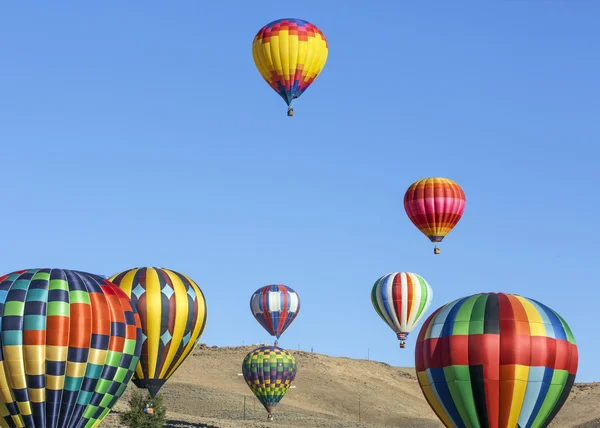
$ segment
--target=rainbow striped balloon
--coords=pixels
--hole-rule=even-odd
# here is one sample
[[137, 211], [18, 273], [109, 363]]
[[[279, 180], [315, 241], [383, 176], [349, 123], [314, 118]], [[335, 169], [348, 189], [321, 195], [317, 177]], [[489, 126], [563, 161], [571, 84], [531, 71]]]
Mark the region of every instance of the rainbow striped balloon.
[[288, 106], [288, 115], [293, 115], [292, 101], [300, 96], [312, 83], [322, 70], [326, 62], [328, 54], [328, 45], [324, 34], [314, 25], [306, 21], [298, 19], [278, 19], [266, 25], [258, 31], [253, 41], [252, 52], [255, 64], [262, 77], [284, 100]]
[[377, 313], [392, 330], [397, 333], [402, 348], [404, 348], [404, 341], [408, 334], [421, 319], [431, 304], [432, 298], [432, 291], [430, 286], [422, 277], [417, 274], [405, 272], [395, 272], [384, 275], [376, 281], [371, 292], [371, 301]]
[[200, 339], [207, 321], [207, 310], [205, 298], [197, 284], [188, 277], [180, 273], [162, 268], [143, 267], [135, 268], [114, 275], [109, 279], [120, 287], [131, 299], [140, 316], [142, 329], [142, 353], [132, 382], [139, 388], [147, 389], [153, 398], [163, 385], [190, 354]]
[[545, 427], [552, 421], [566, 400], [574, 382], [578, 363], [578, 352], [574, 337], [567, 323], [553, 310], [534, 300], [511, 294], [482, 293], [456, 300], [438, 309], [426, 320], [419, 334], [415, 354], [415, 363], [419, 384], [429, 404], [446, 427], [473, 427], [508, 428]]
[[58, 269], [32, 269], [13, 272], [0, 278], [0, 426], [7, 427], [89, 428], [98, 426], [124, 392], [138, 362], [141, 350], [141, 335], [140, 320], [128, 297], [113, 284], [97, 275], [78, 271]]
[[406, 213], [414, 225], [433, 242], [442, 242], [443, 238], [455, 227], [463, 215], [466, 205], [466, 198], [464, 192], [458, 184], [447, 178], [434, 177], [419, 180], [412, 184], [407, 190], [404, 197], [404, 205]]
[[294, 320], [298, 314], [300, 307], [300, 302], [298, 294], [290, 287], [279, 284], [263, 286], [254, 292], [250, 299], [250, 308], [254, 317], [267, 332], [278, 339]]

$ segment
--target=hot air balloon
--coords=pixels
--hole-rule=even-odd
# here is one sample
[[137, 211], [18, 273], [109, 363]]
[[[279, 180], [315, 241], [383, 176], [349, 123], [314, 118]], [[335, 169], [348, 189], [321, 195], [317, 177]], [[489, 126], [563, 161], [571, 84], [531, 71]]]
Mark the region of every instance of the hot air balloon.
[[415, 363], [419, 383], [427, 401], [446, 427], [484, 427], [505, 428], [546, 427], [556, 415], [566, 400], [574, 382], [578, 363], [578, 352], [574, 337], [568, 325], [555, 311], [536, 301], [516, 295], [500, 293], [482, 293], [456, 300], [440, 308], [427, 319], [419, 333], [415, 354]]
[[245, 356], [242, 366], [243, 375], [246, 382], [259, 401], [263, 404], [268, 413], [268, 420], [272, 420], [273, 409], [285, 395], [296, 375], [296, 362], [294, 357], [286, 350], [273, 346], [265, 346], [253, 350]]
[[[262, 287], [255, 291], [250, 300], [250, 308], [255, 318], [267, 332], [278, 339], [289, 326], [296, 317], [300, 308], [300, 303], [298, 295], [293, 289], [287, 286], [279, 284], [275, 284]], [[279, 343], [276, 339], [275, 346]]]
[[25, 427], [74, 428], [98, 426], [124, 392], [138, 362], [141, 350], [141, 335], [140, 320], [128, 297], [113, 284], [97, 275], [73, 270], [51, 269], [28, 269], [14, 272], [0, 277], [0, 387], [0, 425], [7, 427]]
[[[444, 238], [456, 225], [462, 217], [466, 204], [466, 198], [464, 192], [458, 184], [447, 178], [434, 177], [419, 180], [412, 184], [407, 190], [404, 197], [404, 205], [406, 213], [415, 226], [434, 243], [440, 243]], [[434, 249], [434, 254], [440, 254], [437, 244]]]
[[195, 282], [183, 274], [163, 268], [144, 267], [131, 269], [112, 276], [110, 280], [120, 287], [131, 299], [139, 314], [143, 333], [142, 338], [142, 353], [132, 381], [138, 387], [147, 390], [153, 398], [164, 384], [188, 356], [199, 341], [206, 325], [207, 315], [206, 301], [201, 290]]
[[400, 348], [406, 348], [405, 342], [409, 333], [421, 319], [431, 304], [432, 298], [432, 290], [428, 283], [419, 275], [406, 272], [393, 272], [385, 275], [378, 279], [371, 290], [371, 299], [373, 306], [378, 314], [389, 327], [396, 333], [400, 343]]
[[325, 65], [328, 54], [328, 45], [324, 34], [314, 25], [306, 21], [298, 19], [279, 19], [268, 24], [258, 31], [253, 41], [252, 52], [255, 64], [261, 75], [272, 88], [282, 97], [288, 106], [288, 116], [293, 116], [292, 101], [297, 98], [309, 87], [319, 74]]

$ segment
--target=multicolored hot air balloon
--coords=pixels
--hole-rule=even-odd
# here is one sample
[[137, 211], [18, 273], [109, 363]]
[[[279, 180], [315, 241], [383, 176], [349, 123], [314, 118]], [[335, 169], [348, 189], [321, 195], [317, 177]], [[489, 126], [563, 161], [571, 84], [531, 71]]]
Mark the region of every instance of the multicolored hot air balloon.
[[271, 347], [260, 347], [250, 352], [244, 359], [242, 366], [243, 377], [252, 391], [268, 412], [268, 420], [272, 420], [273, 409], [285, 395], [295, 377], [297, 368], [295, 358], [287, 351], [272, 345]]
[[567, 399], [577, 372], [578, 352], [574, 337], [567, 323], [553, 310], [534, 300], [511, 294], [482, 293], [456, 300], [440, 308], [427, 319], [420, 331], [415, 353], [415, 362], [419, 384], [429, 404], [446, 427], [469, 427], [512, 428], [546, 427], [554, 418]]
[[317, 77], [325, 65], [328, 54], [328, 43], [323, 33], [314, 25], [306, 21], [298, 19], [279, 19], [268, 24], [258, 31], [253, 41], [252, 52], [255, 64], [261, 75], [272, 88], [282, 97], [288, 106], [288, 116], [293, 116], [293, 109], [291, 105], [294, 99], [299, 98]]
[[400, 348], [406, 348], [405, 341], [409, 333], [421, 319], [431, 304], [432, 298], [432, 290], [428, 283], [419, 275], [406, 272], [393, 272], [385, 275], [378, 279], [371, 290], [371, 299], [373, 306], [378, 314], [397, 335], [400, 342]]
[[[466, 204], [466, 198], [464, 192], [458, 184], [447, 178], [434, 177], [419, 180], [412, 184], [405, 193], [404, 200], [405, 211], [412, 222], [431, 242], [438, 243], [454, 228], [461, 218], [464, 212]], [[440, 254], [439, 248], [435, 245], [434, 254]]]
[[113, 284], [99, 276], [79, 271], [56, 269], [31, 269], [18, 271], [0, 277], [0, 425], [7, 427], [23, 427], [74, 428], [98, 426], [124, 392], [138, 362], [141, 350], [141, 335], [140, 320], [128, 297]]
[[199, 341], [206, 325], [207, 315], [206, 301], [201, 290], [195, 282], [183, 274], [163, 268], [144, 267], [131, 269], [112, 276], [110, 280], [122, 289], [130, 297], [140, 316], [142, 329], [142, 353], [133, 378], [133, 383], [140, 388], [147, 389], [151, 396], [155, 397], [159, 390], [189, 355]]
[[[254, 317], [267, 332], [278, 339], [289, 326], [298, 314], [300, 307], [300, 301], [298, 295], [292, 288], [279, 284], [265, 286], [260, 288], [251, 296], [250, 303], [250, 308]], [[277, 340], [274, 345], [277, 346]]]

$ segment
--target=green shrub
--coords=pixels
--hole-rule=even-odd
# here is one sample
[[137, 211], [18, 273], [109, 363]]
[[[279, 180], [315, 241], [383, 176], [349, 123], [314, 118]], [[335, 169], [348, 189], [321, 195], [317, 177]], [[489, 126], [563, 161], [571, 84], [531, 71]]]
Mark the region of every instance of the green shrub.
[[[166, 422], [166, 409], [163, 404], [161, 395], [151, 398], [147, 392], [135, 388], [128, 400], [129, 410], [119, 414], [120, 421], [123, 425], [132, 428], [161, 428]], [[148, 406], [154, 409], [154, 414], [149, 414], [144, 411]]]

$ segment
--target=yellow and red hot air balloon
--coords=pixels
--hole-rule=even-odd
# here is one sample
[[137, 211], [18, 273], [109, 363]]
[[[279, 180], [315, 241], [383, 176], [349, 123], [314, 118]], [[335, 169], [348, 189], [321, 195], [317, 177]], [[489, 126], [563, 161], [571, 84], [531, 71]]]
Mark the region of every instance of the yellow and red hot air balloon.
[[288, 106], [288, 116], [293, 116], [292, 101], [300, 96], [309, 87], [319, 74], [325, 65], [328, 54], [328, 46], [325, 35], [314, 25], [302, 19], [278, 19], [264, 26], [255, 36], [252, 47], [252, 52], [255, 64], [261, 75], [266, 81], [284, 100]]
[[[464, 212], [466, 204], [466, 198], [464, 192], [458, 184], [450, 179], [438, 177], [429, 177], [417, 181], [408, 188], [404, 197], [404, 205], [406, 213], [412, 222], [431, 242], [438, 243], [454, 228], [461, 218]], [[433, 254], [440, 254], [439, 248], [435, 246]]]

